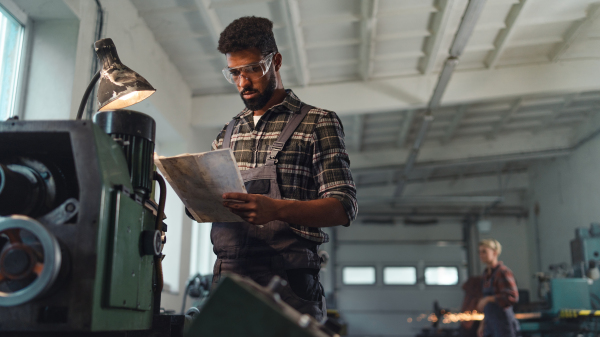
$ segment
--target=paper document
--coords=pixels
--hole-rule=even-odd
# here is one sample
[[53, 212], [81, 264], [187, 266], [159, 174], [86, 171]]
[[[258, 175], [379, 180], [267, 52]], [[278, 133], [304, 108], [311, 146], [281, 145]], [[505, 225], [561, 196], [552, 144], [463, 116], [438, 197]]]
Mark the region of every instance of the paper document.
[[243, 222], [242, 218], [235, 214], [222, 205], [223, 200], [222, 195], [229, 192], [247, 193], [242, 178], [231, 149], [224, 149], [194, 154], [184, 154], [172, 157], [155, 156], [154, 160], [157, 167], [197, 222]]

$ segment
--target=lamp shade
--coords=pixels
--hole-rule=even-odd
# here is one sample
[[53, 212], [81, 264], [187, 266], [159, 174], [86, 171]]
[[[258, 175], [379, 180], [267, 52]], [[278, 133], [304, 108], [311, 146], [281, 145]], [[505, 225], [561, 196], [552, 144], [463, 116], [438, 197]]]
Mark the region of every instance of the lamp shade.
[[97, 95], [99, 111], [114, 110], [124, 108], [137, 103], [145, 99], [151, 95], [156, 91], [148, 81], [137, 73], [122, 63], [119, 58], [114, 44], [111, 38], [107, 38], [95, 41], [95, 51], [102, 65], [100, 73], [100, 82]]

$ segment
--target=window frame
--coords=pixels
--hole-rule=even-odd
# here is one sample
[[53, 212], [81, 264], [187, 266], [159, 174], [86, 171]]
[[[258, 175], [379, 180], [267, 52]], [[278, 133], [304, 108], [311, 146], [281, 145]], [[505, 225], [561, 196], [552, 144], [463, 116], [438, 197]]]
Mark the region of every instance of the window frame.
[[[413, 287], [418, 286], [419, 282], [419, 269], [417, 265], [405, 264], [386, 264], [382, 266], [381, 275], [381, 279], [383, 286], [388, 287]], [[385, 283], [385, 269], [388, 268], [395, 268], [393, 267], [406, 268], [413, 268], [415, 271], [415, 282], [411, 284], [391, 284]]]
[[[460, 286], [461, 282], [461, 277], [460, 273], [461, 269], [460, 270], [460, 265], [452, 264], [429, 264], [424, 266], [423, 265], [422, 274], [422, 280], [423, 284], [427, 287], [453, 287]], [[427, 268], [438, 268], [440, 267], [451, 268], [455, 268], [457, 272], [457, 282], [454, 284], [428, 284], [425, 275]]]
[[[342, 265], [340, 269], [340, 282], [342, 286], [347, 287], [352, 287], [356, 286], [360, 287], [371, 286], [377, 286], [379, 281], [378, 274], [378, 268], [377, 264], [365, 264], [356, 265], [350, 264], [346, 265]], [[344, 269], [346, 268], [373, 268], [374, 270], [374, 282], [369, 284], [349, 284], [344, 282]]]
[[33, 23], [29, 16], [12, 0], [0, 0], [0, 11], [3, 11], [16, 20], [23, 28], [21, 35], [21, 48], [18, 62], [17, 77], [15, 82], [13, 107], [6, 118], [0, 120], [2, 122], [9, 118], [17, 117], [22, 119], [23, 117], [25, 106], [26, 92], [30, 62], [31, 46], [33, 39]]

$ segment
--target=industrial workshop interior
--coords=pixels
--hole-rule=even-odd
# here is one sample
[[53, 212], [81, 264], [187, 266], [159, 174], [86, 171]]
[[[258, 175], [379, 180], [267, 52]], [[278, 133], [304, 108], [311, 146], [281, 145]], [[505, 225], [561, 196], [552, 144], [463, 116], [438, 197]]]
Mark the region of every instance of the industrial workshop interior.
[[0, 0], [0, 337], [218, 337], [393, 337], [466, 336], [491, 337], [600, 337], [600, 0]]

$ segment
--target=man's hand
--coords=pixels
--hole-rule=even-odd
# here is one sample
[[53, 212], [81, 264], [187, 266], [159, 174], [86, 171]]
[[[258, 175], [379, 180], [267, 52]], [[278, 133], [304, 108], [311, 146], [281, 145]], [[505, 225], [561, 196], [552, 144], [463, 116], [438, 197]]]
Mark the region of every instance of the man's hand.
[[231, 210], [231, 212], [238, 215], [247, 222], [253, 225], [262, 225], [274, 220], [278, 220], [278, 212], [280, 208], [278, 203], [280, 200], [273, 199], [265, 196], [256, 194], [234, 193], [225, 193], [223, 196], [223, 205]]
[[495, 297], [493, 296], [486, 296], [479, 300], [478, 304], [477, 305], [477, 310], [479, 313], [483, 313], [486, 305], [491, 302], [495, 302]]
[[277, 220], [296, 225], [312, 227], [327, 227], [347, 224], [349, 222], [348, 217], [340, 201], [334, 198], [326, 198], [306, 201], [273, 199], [265, 196], [256, 194], [234, 193], [225, 193], [223, 196], [223, 205], [249, 223], [255, 225], [262, 225], [272, 221]]

